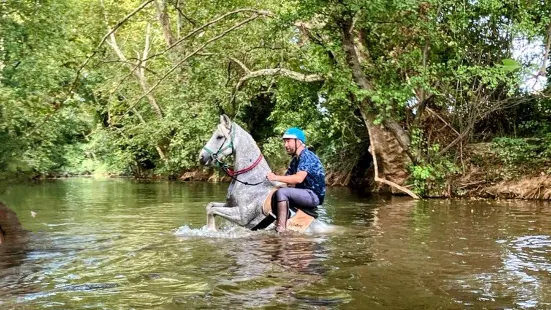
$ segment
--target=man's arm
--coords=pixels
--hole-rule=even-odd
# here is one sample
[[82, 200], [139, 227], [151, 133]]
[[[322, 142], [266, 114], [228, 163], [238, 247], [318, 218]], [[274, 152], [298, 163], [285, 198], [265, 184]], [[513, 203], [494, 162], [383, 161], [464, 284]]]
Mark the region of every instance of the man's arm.
[[303, 182], [307, 175], [307, 171], [299, 171], [295, 174], [282, 176], [277, 175], [272, 172], [268, 173], [267, 178], [271, 181], [276, 181], [285, 183], [293, 185], [298, 184]]

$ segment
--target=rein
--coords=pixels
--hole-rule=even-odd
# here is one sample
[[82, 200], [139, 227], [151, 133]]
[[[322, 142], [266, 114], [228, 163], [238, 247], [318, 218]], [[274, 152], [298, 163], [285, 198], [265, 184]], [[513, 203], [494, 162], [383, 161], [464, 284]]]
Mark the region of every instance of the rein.
[[[218, 155], [227, 149], [231, 148], [233, 154], [235, 150], [233, 141], [235, 136], [235, 131], [232, 125], [230, 129], [230, 133], [228, 134], [223, 130], [221, 130], [225, 137], [224, 141], [216, 152], [214, 152], [206, 147], [202, 148], [209, 153], [215, 162], [215, 166], [221, 168], [227, 176], [229, 176], [232, 180], [236, 181], [245, 185], [254, 186], [258, 185], [264, 182], [265, 180], [255, 183], [251, 183], [244, 181], [238, 180], [237, 176], [248, 172], [252, 170], [260, 163], [263, 158], [262, 152], [259, 156], [255, 162], [251, 166], [235, 171], [227, 164], [223, 162], [218, 159]], [[224, 147], [225, 142], [229, 138], [230, 142]]]
[[250, 166], [248, 167], [237, 171], [233, 171], [233, 169], [229, 168], [227, 168], [227, 174], [230, 176], [236, 176], [247, 172], [253, 169], [259, 164], [263, 157], [263, 156], [264, 155], [260, 154], [256, 161]]

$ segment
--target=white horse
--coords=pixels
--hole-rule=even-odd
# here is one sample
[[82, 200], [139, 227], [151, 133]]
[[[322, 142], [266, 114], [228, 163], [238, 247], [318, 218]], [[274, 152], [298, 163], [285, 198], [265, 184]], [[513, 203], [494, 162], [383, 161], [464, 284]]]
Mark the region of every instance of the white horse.
[[[255, 230], [265, 228], [275, 220], [275, 216], [271, 212], [271, 197], [276, 185], [265, 177], [271, 170], [269, 166], [251, 135], [225, 115], [221, 115], [219, 124], [210, 139], [200, 152], [200, 162], [205, 165], [217, 166], [224, 170], [232, 179], [225, 202], [211, 202], [206, 206], [207, 218], [207, 229], [216, 231], [214, 216], [220, 216], [240, 226]], [[293, 218], [289, 219], [288, 229], [310, 232], [327, 231], [330, 226], [311, 218], [303, 218], [299, 220], [297, 216], [293, 225]], [[232, 154], [234, 158], [233, 170], [223, 163], [223, 159]]]

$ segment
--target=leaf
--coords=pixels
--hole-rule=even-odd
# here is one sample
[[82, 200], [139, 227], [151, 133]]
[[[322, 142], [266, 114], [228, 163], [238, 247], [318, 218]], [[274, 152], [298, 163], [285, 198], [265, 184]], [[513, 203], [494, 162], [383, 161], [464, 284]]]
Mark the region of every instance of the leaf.
[[521, 67], [520, 63], [513, 59], [503, 59], [502, 61], [502, 65], [500, 65], [504, 70], [508, 72], [512, 72], [520, 68]]

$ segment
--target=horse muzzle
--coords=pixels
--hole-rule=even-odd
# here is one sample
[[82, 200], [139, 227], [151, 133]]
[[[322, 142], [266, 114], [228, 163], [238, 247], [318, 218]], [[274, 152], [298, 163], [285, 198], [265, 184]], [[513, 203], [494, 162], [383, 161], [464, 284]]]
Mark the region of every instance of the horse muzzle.
[[199, 155], [199, 160], [200, 164], [207, 166], [211, 164], [214, 160], [213, 156], [204, 151], [201, 151]]

